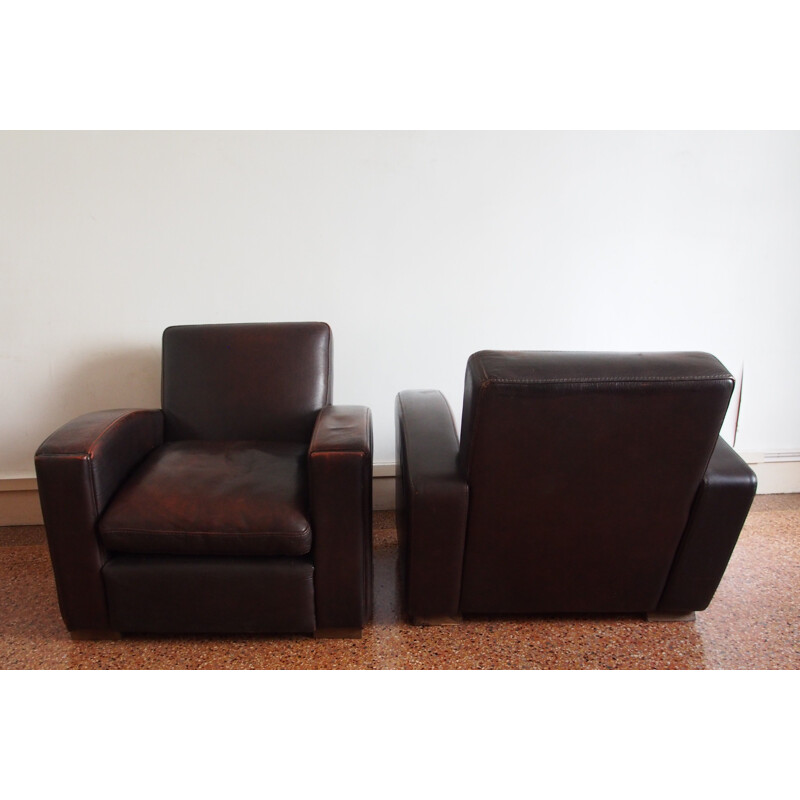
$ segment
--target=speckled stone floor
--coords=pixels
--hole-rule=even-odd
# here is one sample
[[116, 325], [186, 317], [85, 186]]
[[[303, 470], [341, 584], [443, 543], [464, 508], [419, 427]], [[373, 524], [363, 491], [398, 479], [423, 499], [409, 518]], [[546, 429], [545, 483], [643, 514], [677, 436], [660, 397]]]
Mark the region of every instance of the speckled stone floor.
[[60, 619], [43, 527], [0, 527], [0, 669], [390, 669], [515, 669], [755, 669], [800, 669], [800, 495], [757, 496], [726, 573], [711, 605], [692, 622], [652, 623], [638, 617], [529, 617], [468, 619], [456, 625], [416, 628], [403, 620], [401, 613], [397, 575], [397, 545], [392, 512], [375, 513], [375, 617], [360, 639], [333, 640], [294, 636], [254, 637], [128, 636], [116, 641], [71, 641]]

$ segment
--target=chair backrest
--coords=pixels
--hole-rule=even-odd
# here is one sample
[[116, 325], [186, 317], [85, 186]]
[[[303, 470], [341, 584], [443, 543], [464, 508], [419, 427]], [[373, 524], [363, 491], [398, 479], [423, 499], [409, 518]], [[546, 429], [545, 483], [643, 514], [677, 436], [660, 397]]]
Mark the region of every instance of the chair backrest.
[[459, 463], [469, 483], [470, 500], [461, 606], [464, 612], [532, 613], [553, 611], [638, 612], [655, 609], [683, 532], [693, 500], [717, 440], [733, 388], [733, 378], [717, 359], [705, 353], [583, 353], [482, 351], [469, 358], [466, 375]]
[[317, 322], [293, 323], [222, 324], [175, 326], [166, 329], [163, 334], [162, 405], [165, 417], [165, 437], [169, 440], [194, 439], [219, 440], [309, 441], [318, 410], [331, 402], [331, 378], [332, 340], [329, 325]]

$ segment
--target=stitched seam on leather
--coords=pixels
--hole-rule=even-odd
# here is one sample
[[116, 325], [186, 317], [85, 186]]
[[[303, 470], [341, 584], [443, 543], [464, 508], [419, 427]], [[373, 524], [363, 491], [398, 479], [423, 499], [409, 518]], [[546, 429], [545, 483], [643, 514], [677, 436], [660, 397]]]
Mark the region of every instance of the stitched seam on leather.
[[70, 458], [89, 459], [91, 458], [90, 454], [83, 452], [62, 452], [58, 453], [41, 453], [36, 455], [36, 459], [55, 459], [64, 458], [68, 459]]
[[484, 382], [481, 383], [475, 401], [475, 413], [472, 421], [469, 446], [469, 450], [466, 461], [466, 479], [468, 479], [471, 473], [471, 468], [474, 459], [476, 432], [479, 427], [479, 420], [481, 412], [482, 400], [491, 381], [487, 378]]
[[478, 364], [483, 375], [483, 380], [488, 380], [489, 376], [485, 365], [483, 360], [483, 356], [480, 356], [476, 359]]
[[115, 527], [105, 531], [105, 535], [114, 534], [132, 534], [136, 535], [141, 534], [147, 535], [152, 534], [162, 534], [181, 537], [206, 536], [243, 536], [247, 537], [254, 536], [278, 536], [297, 537], [304, 536], [311, 532], [311, 528], [307, 526], [304, 530], [295, 532], [289, 531], [246, 531], [242, 532], [236, 531], [178, 531], [158, 529], [141, 529], [119, 528]]
[[93, 454], [91, 450], [98, 440], [104, 436], [108, 430], [112, 428], [123, 420], [135, 414], [144, 413], [150, 409], [135, 409], [129, 410], [115, 418], [104, 427], [92, 440], [87, 446], [85, 450], [80, 451], [60, 452], [41, 452], [36, 454], [36, 457], [86, 456], [92, 457]]
[[93, 458], [87, 454], [81, 459], [88, 464], [88, 468], [94, 506], [94, 511], [95, 521], [99, 518], [100, 513], [93, 465]]
[[369, 451], [349, 449], [351, 450], [314, 450], [309, 453], [309, 457], [313, 458], [314, 456], [321, 455], [350, 455], [367, 456]]
[[333, 405], [333, 389], [332, 385], [333, 365], [333, 351], [332, 332], [329, 325], [325, 323], [327, 331], [327, 363], [326, 386], [326, 407]]
[[136, 410], [129, 411], [117, 417], [108, 424], [92, 441], [87, 447], [86, 455], [93, 459], [94, 454], [93, 449], [97, 442], [105, 436], [110, 430], [119, 425], [125, 420], [136, 415], [143, 413], [145, 409], [134, 409]]
[[489, 383], [516, 384], [529, 384], [584, 383], [588, 384], [611, 383], [631, 383], [654, 382], [666, 383], [702, 380], [733, 380], [732, 376], [728, 374], [709, 374], [711, 375], [688, 376], [676, 376], [672, 377], [662, 376], [644, 376], [640, 377], [628, 376], [590, 378], [586, 377], [564, 378], [540, 378], [518, 379], [491, 377], [487, 379]]

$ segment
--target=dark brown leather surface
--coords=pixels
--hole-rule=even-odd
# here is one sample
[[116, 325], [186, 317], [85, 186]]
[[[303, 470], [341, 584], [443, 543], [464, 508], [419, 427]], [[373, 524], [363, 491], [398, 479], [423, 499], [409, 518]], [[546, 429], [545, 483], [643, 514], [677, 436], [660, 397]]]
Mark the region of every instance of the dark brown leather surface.
[[696, 380], [734, 381], [732, 376], [716, 358], [707, 353], [695, 352], [631, 353], [607, 352], [517, 351], [492, 351], [486, 350], [471, 354], [467, 365], [461, 429], [461, 459], [469, 459], [471, 452], [470, 443], [478, 409], [479, 389], [490, 384], [508, 390], [516, 386], [520, 393], [603, 391], [611, 392], [637, 383], [643, 392], [649, 385], [679, 384]]
[[176, 326], [166, 329], [163, 336], [162, 405], [165, 416], [165, 438], [170, 441], [188, 439], [241, 441], [245, 440], [309, 442], [318, 410], [330, 402], [331, 332], [326, 323], [283, 323]]
[[165, 410], [98, 412], [67, 424], [44, 443], [35, 460], [62, 615], [70, 630], [150, 632], [273, 632], [360, 628], [372, 612], [372, 422], [368, 408], [331, 406], [331, 334], [324, 322], [241, 325], [179, 326], [165, 330], [162, 396]]
[[120, 490], [99, 522], [100, 537], [109, 550], [137, 554], [293, 556], [310, 552], [312, 535], [307, 510], [306, 464], [307, 450], [301, 443], [209, 442], [188, 441], [168, 443], [154, 450]]
[[317, 628], [349, 628], [362, 627], [372, 614], [372, 454], [373, 440], [371, 412], [368, 408], [359, 406], [329, 406], [320, 412], [309, 450], [309, 492], [312, 528], [314, 532], [313, 551]]
[[755, 495], [757, 486], [756, 476], [750, 468], [724, 440], [719, 439], [694, 501], [688, 524], [684, 533], [665, 588], [658, 606], [660, 612], [679, 613], [707, 608], [722, 578]]
[[60, 428], [43, 442], [34, 457], [40, 498], [61, 612], [68, 629], [105, 629], [108, 625], [106, 598], [99, 570], [108, 556], [96, 534], [96, 522], [117, 487], [146, 455], [162, 441], [163, 418], [159, 410], [115, 410], [84, 415]]
[[111, 628], [118, 631], [137, 633], [256, 633], [311, 632], [315, 629], [312, 566], [305, 558], [225, 558], [134, 556], [119, 556], [110, 559], [104, 566], [102, 575], [108, 590]]
[[35, 457], [70, 456], [85, 457], [89, 460], [94, 493], [99, 514], [104, 509], [113, 494], [122, 482], [149, 451], [163, 442], [163, 413], [157, 409], [116, 409], [92, 412], [76, 418], [62, 426], [47, 438], [38, 449]]
[[461, 458], [471, 488], [461, 602], [464, 613], [637, 612], [656, 610], [693, 501], [715, 444], [733, 386], [733, 378], [714, 357], [704, 354], [503, 353], [495, 351], [472, 355], [467, 369]]
[[468, 504], [468, 486], [459, 471], [458, 458], [459, 444], [451, 410], [442, 393], [434, 391], [403, 391], [396, 398], [397, 450], [396, 498], [398, 539], [404, 576], [406, 611], [411, 619], [458, 616]]

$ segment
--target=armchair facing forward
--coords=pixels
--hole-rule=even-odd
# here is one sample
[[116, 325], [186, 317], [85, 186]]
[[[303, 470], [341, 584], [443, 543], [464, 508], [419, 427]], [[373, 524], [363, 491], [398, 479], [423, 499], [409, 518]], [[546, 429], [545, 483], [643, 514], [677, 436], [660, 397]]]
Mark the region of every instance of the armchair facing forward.
[[319, 635], [358, 635], [371, 612], [372, 577], [371, 538], [372, 423], [369, 408], [331, 405], [331, 331], [323, 322], [176, 326], [163, 332], [162, 409], [101, 411], [81, 416], [56, 431], [40, 446], [35, 459], [41, 502], [62, 616], [73, 636], [106, 636], [126, 632], [221, 633], [260, 632], [315, 632]]
[[579, 353], [482, 351], [471, 356], [467, 365], [460, 442], [447, 401], [440, 392], [403, 391], [396, 397], [398, 530], [405, 577], [406, 610], [412, 621], [425, 622], [472, 613], [642, 613], [681, 616], [707, 608], [722, 577], [755, 494], [756, 475], [718, 435], [733, 389], [734, 379], [716, 358], [704, 353]]

